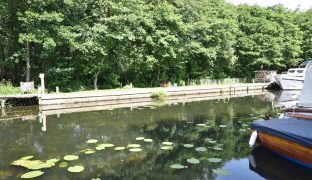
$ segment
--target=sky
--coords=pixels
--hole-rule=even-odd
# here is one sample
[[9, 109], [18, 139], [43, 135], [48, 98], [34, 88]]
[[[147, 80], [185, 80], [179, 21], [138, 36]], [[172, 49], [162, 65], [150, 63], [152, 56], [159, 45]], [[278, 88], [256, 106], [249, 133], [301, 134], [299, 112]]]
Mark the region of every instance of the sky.
[[266, 6], [270, 6], [278, 4], [282, 4], [286, 7], [290, 9], [294, 10], [298, 8], [301, 10], [306, 10], [312, 7], [312, 0], [226, 0], [226, 1], [236, 5], [241, 4], [248, 3], [246, 4], [252, 5], [256, 4], [264, 7]]

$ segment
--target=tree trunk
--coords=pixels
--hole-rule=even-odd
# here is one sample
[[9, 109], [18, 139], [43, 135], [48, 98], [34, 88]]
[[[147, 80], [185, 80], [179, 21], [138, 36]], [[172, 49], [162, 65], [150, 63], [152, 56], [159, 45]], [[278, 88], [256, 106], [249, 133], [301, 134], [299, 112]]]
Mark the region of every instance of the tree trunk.
[[31, 70], [30, 63], [30, 49], [29, 42], [27, 42], [26, 47], [26, 82], [30, 82], [30, 68]]
[[97, 84], [99, 73], [100, 75], [100, 71], [98, 71], [95, 73], [94, 80], [94, 89], [97, 90], [98, 90]]

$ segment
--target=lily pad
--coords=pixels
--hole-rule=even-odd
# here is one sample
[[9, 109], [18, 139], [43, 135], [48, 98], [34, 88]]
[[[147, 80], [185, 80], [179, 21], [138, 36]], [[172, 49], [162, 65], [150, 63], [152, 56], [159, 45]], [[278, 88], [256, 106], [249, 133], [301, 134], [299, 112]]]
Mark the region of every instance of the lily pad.
[[45, 162], [50, 163], [56, 163], [61, 160], [59, 159], [53, 158], [55, 159], [50, 159]]
[[248, 127], [250, 125], [246, 124], [242, 124], [243, 127]]
[[102, 146], [97, 146], [96, 149], [98, 151], [104, 150], [106, 148]]
[[219, 125], [220, 128], [226, 128], [228, 126], [226, 125]]
[[105, 148], [112, 147], [116, 146], [113, 144], [106, 143], [104, 144], [99, 144], [98, 147], [104, 147]]
[[76, 160], [79, 158], [77, 155], [66, 155], [66, 157], [65, 155], [63, 159], [67, 161], [71, 161]]
[[151, 139], [144, 139], [144, 142], [153, 142], [153, 140]]
[[44, 174], [44, 172], [39, 170], [37, 171], [31, 171], [26, 173], [21, 176], [22, 179], [28, 179], [38, 177]]
[[218, 175], [225, 176], [231, 175], [231, 172], [227, 170], [218, 168], [216, 169], [211, 170], [214, 171], [212, 172]]
[[140, 148], [133, 148], [128, 150], [131, 152], [139, 152], [143, 150]]
[[135, 139], [139, 141], [144, 140], [144, 137], [138, 137]]
[[68, 171], [71, 172], [76, 173], [81, 172], [85, 169], [84, 168], [83, 166], [79, 166], [77, 165], [78, 166], [73, 166], [68, 168]]
[[202, 127], [206, 126], [206, 124], [195, 124], [198, 126]]
[[60, 168], [64, 168], [68, 166], [68, 163], [66, 162], [61, 162], [59, 165]]
[[89, 140], [85, 143], [93, 144], [98, 142], [99, 141], [95, 139], [91, 139]]
[[210, 140], [207, 142], [213, 144], [217, 142], [218, 141], [212, 140]]
[[28, 160], [33, 158], [35, 156], [26, 156], [19, 159], [23, 160]]
[[223, 151], [223, 148], [217, 147], [213, 147], [213, 149], [219, 151]]
[[174, 164], [170, 166], [170, 168], [177, 169], [182, 169], [187, 168], [187, 167], [180, 164]]
[[187, 159], [187, 162], [193, 164], [199, 164], [200, 162], [198, 159], [194, 158], [189, 158], [191, 159]]
[[205, 147], [198, 147], [194, 149], [197, 151], [200, 152], [208, 151], [207, 150]]
[[183, 146], [187, 148], [191, 148], [195, 146], [192, 144], [184, 144]]
[[163, 145], [172, 146], [174, 144], [171, 142], [162, 142]]
[[116, 147], [115, 150], [118, 151], [126, 149], [125, 147]]
[[208, 158], [207, 160], [212, 163], [218, 163], [222, 161], [222, 159], [218, 158]]
[[239, 129], [240, 132], [246, 132], [248, 130], [244, 129]]
[[49, 163], [38, 160], [17, 160], [15, 161], [10, 164], [17, 166], [21, 166], [32, 170], [36, 170], [46, 168], [50, 168], [54, 166], [56, 164], [52, 163]]
[[93, 154], [95, 151], [91, 149], [86, 151], [85, 150], [85, 154]]
[[126, 147], [133, 148], [138, 148], [142, 146], [139, 144], [130, 144]]
[[163, 150], [172, 150], [173, 148], [173, 146], [164, 146], [160, 148]]

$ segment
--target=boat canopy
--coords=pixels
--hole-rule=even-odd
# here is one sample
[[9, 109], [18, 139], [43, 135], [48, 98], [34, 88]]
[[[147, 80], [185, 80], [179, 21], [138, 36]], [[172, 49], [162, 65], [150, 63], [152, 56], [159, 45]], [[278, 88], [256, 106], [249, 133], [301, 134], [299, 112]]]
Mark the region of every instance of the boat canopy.
[[312, 148], [312, 130], [311, 132], [312, 125], [312, 121], [310, 120], [306, 120], [294, 118], [285, 118], [283, 119], [275, 119], [267, 121], [256, 121], [251, 124], [251, 129], [271, 135], [282, 138], [295, 143]]
[[300, 107], [312, 107], [312, 63], [308, 63], [307, 70], [306, 68], [304, 82], [302, 90], [299, 96], [299, 100], [297, 106]]

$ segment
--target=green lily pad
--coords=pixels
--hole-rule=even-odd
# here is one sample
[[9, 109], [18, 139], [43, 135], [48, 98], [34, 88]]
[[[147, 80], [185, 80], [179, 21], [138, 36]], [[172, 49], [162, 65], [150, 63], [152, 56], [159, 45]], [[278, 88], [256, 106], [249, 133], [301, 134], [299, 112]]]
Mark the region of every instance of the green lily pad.
[[125, 147], [116, 147], [115, 150], [118, 151], [126, 149]]
[[174, 144], [171, 142], [162, 142], [163, 145], [172, 146]]
[[93, 154], [95, 151], [91, 149], [86, 151], [85, 150], [85, 154]]
[[207, 125], [203, 126], [206, 128], [210, 128], [212, 126]]
[[217, 147], [213, 147], [213, 149], [219, 151], [223, 151], [223, 148]]
[[35, 156], [26, 156], [19, 159], [23, 160], [28, 160], [33, 158]]
[[207, 142], [213, 144], [217, 142], [218, 141], [212, 140], [210, 140]]
[[93, 144], [98, 142], [99, 141], [95, 139], [91, 139], [89, 140], [85, 143]]
[[153, 142], [153, 140], [151, 139], [144, 139], [144, 142]]
[[66, 157], [65, 155], [63, 159], [67, 161], [71, 161], [76, 160], [79, 158], [77, 155], [66, 155]]
[[170, 168], [177, 169], [182, 169], [187, 168], [187, 167], [180, 164], [174, 164], [170, 166]]
[[21, 176], [22, 179], [28, 179], [38, 177], [44, 174], [44, 172], [39, 170], [37, 171], [31, 171], [26, 173]]
[[144, 140], [144, 137], [138, 137], [135, 139], [139, 141]]
[[142, 146], [139, 144], [130, 144], [126, 147], [131, 148], [138, 148]]
[[225, 176], [231, 175], [231, 172], [227, 170], [218, 168], [216, 169], [211, 170], [214, 171], [212, 172], [218, 175]]
[[222, 161], [222, 159], [218, 158], [208, 158], [207, 160], [210, 162], [214, 163], [218, 163]]
[[173, 146], [164, 146], [159, 149], [166, 150], [172, 150], [173, 148]]
[[36, 170], [46, 168], [50, 168], [56, 165], [54, 164], [56, 163], [49, 163], [38, 160], [23, 160], [19, 159], [21, 160], [17, 160], [11, 163], [13, 165], [17, 166], [21, 166], [27, 168], [31, 170]]
[[104, 150], [106, 148], [102, 146], [97, 146], [96, 149], [98, 151]]
[[194, 149], [197, 151], [200, 152], [208, 151], [207, 150], [205, 147], [198, 147]]
[[219, 125], [220, 128], [226, 128], [228, 126], [226, 125]]
[[104, 147], [105, 148], [112, 147], [116, 146], [113, 144], [106, 143], [104, 144], [99, 144], [98, 147]]
[[83, 166], [79, 166], [77, 165], [78, 166], [73, 166], [68, 168], [68, 171], [71, 172], [76, 173], [81, 172], [85, 169], [84, 168]]
[[191, 159], [187, 159], [187, 162], [193, 164], [199, 164], [200, 162], [198, 159], [194, 158], [189, 158]]
[[244, 129], [239, 129], [240, 132], [246, 132], [248, 130]]
[[248, 127], [250, 125], [246, 124], [242, 124], [243, 127]]
[[133, 148], [128, 150], [131, 152], [139, 152], [143, 150], [140, 148]]
[[195, 124], [198, 126], [202, 127], [206, 126], [206, 124]]
[[187, 148], [191, 148], [195, 146], [192, 144], [184, 144], [183, 146]]
[[53, 158], [55, 159], [50, 159], [45, 162], [50, 163], [56, 163], [61, 160], [59, 159]]
[[61, 162], [59, 165], [60, 168], [64, 168], [68, 166], [68, 163], [66, 162]]

